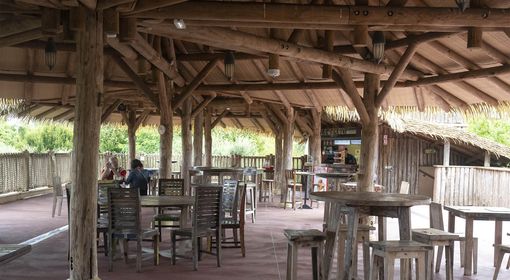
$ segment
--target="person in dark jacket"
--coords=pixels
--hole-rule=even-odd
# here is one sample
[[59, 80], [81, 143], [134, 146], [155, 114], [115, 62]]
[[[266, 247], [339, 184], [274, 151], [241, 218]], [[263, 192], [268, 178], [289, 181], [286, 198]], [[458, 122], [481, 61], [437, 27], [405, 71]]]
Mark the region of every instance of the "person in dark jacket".
[[130, 185], [131, 188], [138, 188], [140, 192], [140, 195], [147, 195], [148, 183], [148, 179], [144, 173], [143, 170], [143, 165], [140, 160], [136, 159], [134, 159], [131, 163], [131, 169], [125, 183]]

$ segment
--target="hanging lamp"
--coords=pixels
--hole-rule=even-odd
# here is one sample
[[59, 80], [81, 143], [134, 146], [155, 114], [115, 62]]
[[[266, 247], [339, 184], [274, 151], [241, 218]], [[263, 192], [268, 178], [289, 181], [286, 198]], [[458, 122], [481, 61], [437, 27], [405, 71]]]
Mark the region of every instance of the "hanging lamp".
[[56, 64], [56, 56], [57, 50], [56, 45], [52, 37], [49, 37], [45, 47], [45, 63], [50, 70], [52, 70]]

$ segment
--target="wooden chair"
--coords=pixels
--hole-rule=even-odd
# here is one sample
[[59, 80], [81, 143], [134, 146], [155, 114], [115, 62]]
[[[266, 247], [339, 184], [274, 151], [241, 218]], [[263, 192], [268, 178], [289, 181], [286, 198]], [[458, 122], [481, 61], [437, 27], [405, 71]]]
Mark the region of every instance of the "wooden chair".
[[288, 242], [287, 267], [287, 271], [286, 280], [297, 280], [297, 268], [298, 264], [297, 260], [298, 254], [298, 248], [303, 247], [310, 247], [312, 252], [312, 280], [319, 280], [320, 266], [320, 258], [322, 255], [324, 243], [326, 238], [325, 233], [315, 229], [305, 230], [301, 230], [285, 229], [284, 232]]
[[258, 183], [257, 178], [257, 167], [248, 167], [243, 170], [243, 180], [246, 184], [246, 194], [244, 215], [251, 215], [252, 223], [255, 223], [256, 218], [257, 202], [256, 196]]
[[[158, 209], [158, 213], [153, 217], [154, 227], [158, 228], [160, 241], [162, 237], [162, 228], [166, 227], [173, 228], [179, 227], [180, 217], [180, 213], [175, 213], [181, 209], [179, 208], [166, 208], [162, 209]], [[159, 179], [158, 186], [158, 194], [161, 196], [184, 196], [184, 180], [171, 178], [172, 179]], [[165, 211], [172, 211], [169, 213], [165, 213]]]
[[140, 203], [139, 190], [132, 188], [108, 188], [108, 215], [109, 223], [108, 228], [109, 250], [108, 255], [109, 259], [108, 266], [108, 270], [112, 272], [113, 266], [113, 262], [115, 250], [115, 239], [122, 239], [124, 247], [124, 258], [127, 263], [127, 245], [128, 241], [136, 241], [137, 247], [137, 253], [136, 264], [137, 272], [141, 272], [142, 250], [141, 243], [143, 239], [152, 238], [154, 253], [154, 265], [159, 265], [159, 244], [158, 231], [154, 229], [142, 229], [140, 219]]
[[245, 206], [246, 194], [246, 183], [240, 182], [233, 180], [225, 180], [223, 186], [222, 230], [232, 229], [232, 241], [227, 241], [223, 235], [222, 247], [227, 247], [226, 244], [231, 244], [233, 248], [241, 248], [241, 253], [244, 258], [246, 254], [244, 229], [245, 223], [245, 215], [243, 215]]
[[[498, 276], [503, 260], [504, 256], [506, 253], [510, 254], [510, 245], [500, 245], [502, 244], [498, 245], [497, 244], [496, 249], [498, 254], [497, 258], [496, 267], [493, 278], [493, 280], [497, 280]], [[509, 258], [506, 267], [507, 271], [510, 267], [510, 256]], [[507, 233], [508, 236], [510, 236], [510, 233]]]
[[172, 264], [175, 264], [176, 260], [176, 247], [177, 235], [192, 240], [193, 262], [194, 271], [198, 269], [198, 262], [201, 250], [200, 248], [201, 238], [214, 236], [217, 243], [216, 249], [217, 265], [219, 268], [221, 265], [221, 229], [222, 219], [221, 221], [223, 188], [214, 186], [199, 186], [195, 188], [195, 199], [192, 218], [192, 228], [186, 228], [173, 230], [171, 233], [172, 247]]
[[[302, 191], [302, 184], [298, 183], [297, 184], [295, 170], [290, 169], [292, 170], [285, 170], [285, 177], [287, 185], [287, 191], [284, 196], [284, 209], [286, 209], [287, 204], [291, 204], [292, 209], [296, 210], [296, 192], [299, 187], [299, 189], [300, 194]], [[288, 198], [289, 200], [289, 191], [291, 195], [290, 200], [289, 202]]]
[[[444, 231], [444, 224], [442, 210], [443, 212], [443, 207], [441, 204], [432, 202], [430, 205], [430, 222], [431, 228], [438, 229]], [[478, 247], [478, 238], [474, 237], [473, 240], [473, 271], [475, 275], [477, 273]], [[455, 241], [459, 241], [460, 245], [460, 259], [461, 267], [465, 266], [464, 265], [465, 241], [465, 237], [461, 234], [456, 233], [459, 237]], [[440, 269], [442, 259], [443, 251], [443, 246], [438, 246], [435, 272], [438, 273]], [[452, 264], [454, 259], [452, 254]]]
[[274, 172], [264, 172], [265, 176], [266, 177], [262, 179], [261, 190], [260, 188], [259, 200], [260, 202], [264, 201], [273, 202], [273, 195], [272, 197], [274, 182]]
[[[57, 203], [58, 205], [58, 216], [61, 216], [62, 205], [64, 199], [62, 186], [61, 179], [59, 176], [54, 176], [53, 179], [53, 199], [52, 214], [52, 218], [55, 217], [56, 207], [57, 209]], [[58, 204], [58, 200], [60, 200], [60, 203]]]
[[372, 263], [370, 276], [370, 280], [374, 280], [378, 279], [380, 266], [384, 263], [384, 279], [394, 279], [394, 263], [396, 259], [417, 259], [416, 276], [417, 280], [426, 280], [426, 261], [427, 255], [432, 248], [432, 247], [425, 244], [414, 241], [406, 240], [400, 240], [398, 241], [384, 241], [370, 242], [369, 245], [372, 249]]
[[97, 206], [97, 217], [96, 236], [99, 249], [99, 243], [100, 235], [103, 235], [103, 244], [104, 252], [105, 256], [108, 256], [108, 226], [109, 222], [108, 215], [108, 188], [120, 188], [119, 182], [112, 180], [99, 180], [98, 183]]
[[[363, 249], [363, 264], [365, 279], [368, 279], [370, 268], [370, 250], [368, 244], [370, 240], [370, 231], [375, 229], [375, 227], [363, 224], [359, 224], [357, 231], [357, 242], [362, 243]], [[344, 257], [343, 253], [345, 250], [345, 245], [347, 238], [348, 224], [341, 224], [339, 230], [340, 234], [337, 245], [338, 243], [337, 266], [339, 271], [338, 275], [343, 275], [344, 261]], [[352, 274], [353, 278], [357, 278], [358, 250], [355, 250], [353, 258], [353, 269]]]

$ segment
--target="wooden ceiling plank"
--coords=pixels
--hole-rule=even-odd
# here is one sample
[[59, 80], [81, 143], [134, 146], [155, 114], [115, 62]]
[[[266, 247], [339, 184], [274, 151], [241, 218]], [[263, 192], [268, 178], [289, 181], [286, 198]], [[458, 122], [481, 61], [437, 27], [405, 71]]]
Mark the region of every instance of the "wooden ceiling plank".
[[0, 48], [7, 47], [15, 45], [29, 41], [39, 39], [43, 37], [44, 37], [43, 33], [40, 28], [36, 28], [28, 31], [26, 31], [8, 36], [7, 36], [0, 38]]
[[136, 6], [135, 7], [132, 11], [124, 13], [126, 15], [134, 15], [140, 13], [158, 9], [178, 4], [186, 1], [188, 0], [137, 0]]
[[229, 112], [229, 110], [228, 109], [224, 109], [220, 115], [216, 117], [216, 118], [211, 124], [211, 129], [215, 127], [220, 121], [221, 123], [221, 119], [225, 117]]

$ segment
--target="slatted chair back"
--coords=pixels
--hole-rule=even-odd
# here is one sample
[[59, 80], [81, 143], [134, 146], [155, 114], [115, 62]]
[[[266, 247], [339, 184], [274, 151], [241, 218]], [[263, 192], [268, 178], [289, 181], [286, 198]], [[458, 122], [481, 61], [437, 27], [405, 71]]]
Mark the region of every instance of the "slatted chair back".
[[296, 176], [295, 171], [291, 169], [287, 169], [286, 171], [285, 169], [285, 177], [287, 185], [294, 185], [292, 184], [296, 183]]
[[257, 168], [255, 167], [245, 167], [243, 171], [243, 181], [246, 182], [257, 183]]
[[63, 193], [62, 184], [60, 176], [54, 176], [53, 178], [53, 182], [54, 196], [63, 197]]
[[239, 213], [244, 212], [244, 208], [246, 193], [246, 183], [235, 181], [237, 180], [225, 180], [223, 186], [223, 204], [222, 219], [228, 218], [232, 220], [234, 223], [238, 223], [239, 221]]
[[222, 187], [214, 186], [199, 186], [195, 188], [195, 198], [193, 216], [193, 223], [192, 236], [198, 236], [203, 233], [208, 232], [212, 229], [221, 229], [221, 221], [223, 189]]
[[158, 190], [158, 194], [161, 196], [183, 196], [184, 194], [184, 180], [182, 179], [178, 179], [173, 178], [169, 179], [159, 179], [158, 186], [159, 186]]
[[97, 196], [98, 212], [98, 219], [102, 216], [106, 216], [108, 212], [108, 188], [120, 188], [120, 185], [118, 181], [114, 180], [99, 180], [98, 183], [98, 192]]
[[140, 203], [139, 190], [135, 188], [108, 188], [108, 216], [109, 224], [108, 226], [110, 234], [115, 233], [141, 233], [140, 214]]
[[409, 182], [403, 181], [402, 180], [399, 193], [402, 194], [409, 194], [409, 190], [410, 186]]
[[438, 203], [432, 202], [429, 209], [430, 213], [430, 227], [435, 229], [444, 230], [443, 211], [442, 213], [443, 208], [442, 204]]

